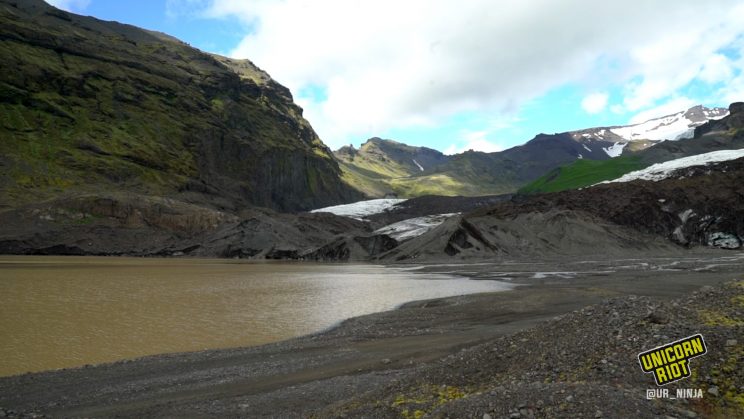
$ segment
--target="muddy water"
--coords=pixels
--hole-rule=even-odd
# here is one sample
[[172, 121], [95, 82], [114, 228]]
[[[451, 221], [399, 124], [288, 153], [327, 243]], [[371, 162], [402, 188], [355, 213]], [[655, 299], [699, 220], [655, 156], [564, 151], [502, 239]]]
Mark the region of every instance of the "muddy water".
[[237, 261], [82, 257], [0, 257], [0, 375], [6, 375], [98, 363], [153, 354], [264, 344], [322, 330], [345, 318], [391, 309], [407, 301], [463, 294], [503, 290], [508, 286], [496, 281], [475, 281], [439, 274], [418, 274], [411, 270], [368, 265], [280, 263], [246, 263]]

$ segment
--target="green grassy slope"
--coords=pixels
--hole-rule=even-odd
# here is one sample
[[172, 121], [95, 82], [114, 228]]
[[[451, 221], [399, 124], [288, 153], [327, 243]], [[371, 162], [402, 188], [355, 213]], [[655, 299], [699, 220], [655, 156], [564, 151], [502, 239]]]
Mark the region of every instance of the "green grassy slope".
[[617, 178], [629, 172], [647, 167], [637, 156], [626, 156], [603, 161], [589, 160], [578, 160], [571, 164], [555, 169], [531, 183], [519, 189], [519, 193], [540, 193], [553, 192], [584, 187], [603, 181]]

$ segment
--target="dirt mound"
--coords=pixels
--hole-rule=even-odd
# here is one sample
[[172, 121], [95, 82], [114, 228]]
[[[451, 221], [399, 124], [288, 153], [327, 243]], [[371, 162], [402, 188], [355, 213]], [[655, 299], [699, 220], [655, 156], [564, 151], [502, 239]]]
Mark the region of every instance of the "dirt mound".
[[435, 260], [444, 254], [462, 260], [501, 258], [518, 259], [549, 256], [590, 255], [623, 257], [639, 255], [651, 250], [657, 253], [678, 253], [681, 249], [658, 237], [608, 222], [590, 214], [576, 211], [560, 210], [549, 210], [545, 212], [529, 212], [507, 217], [477, 216], [455, 217], [437, 228], [417, 238], [403, 244], [382, 256], [384, 259], [400, 261], [413, 259], [420, 260]]

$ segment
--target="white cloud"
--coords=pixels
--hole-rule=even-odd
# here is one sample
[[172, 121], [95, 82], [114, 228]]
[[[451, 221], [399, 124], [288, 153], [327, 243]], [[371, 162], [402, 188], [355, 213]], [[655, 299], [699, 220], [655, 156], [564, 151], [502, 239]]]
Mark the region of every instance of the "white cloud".
[[733, 74], [732, 62], [723, 54], [714, 54], [709, 57], [703, 66], [700, 74], [700, 78], [707, 83], [715, 83], [729, 80]]
[[76, 13], [83, 12], [90, 4], [91, 0], [44, 0], [49, 4], [56, 7], [67, 11]]
[[735, 45], [731, 48], [737, 57], [731, 64], [734, 69], [738, 70], [738, 73], [730, 79], [725, 82], [718, 92], [716, 92], [715, 96], [720, 103], [725, 106], [733, 102], [740, 102], [744, 101], [744, 71], [741, 70], [744, 69], [744, 37], [741, 37]]
[[[729, 3], [729, 8], [722, 4], [709, 9], [685, 8], [683, 20], [665, 19], [664, 24], [668, 29], [667, 33], [652, 39], [645, 44], [631, 49], [630, 53], [632, 60], [641, 70], [637, 75], [638, 80], [627, 89], [624, 104], [627, 110], [635, 111], [652, 106], [659, 100], [666, 98], [697, 78], [707, 82], [722, 81], [723, 63], [719, 51], [737, 41], [744, 32], [744, 4]], [[696, 19], [703, 19], [705, 24], [696, 24]], [[725, 13], [718, 17], [715, 13]]]
[[456, 143], [449, 146], [444, 152], [444, 154], [451, 155], [461, 153], [469, 150], [486, 152], [488, 153], [501, 151], [505, 148], [488, 140], [487, 139], [488, 131], [464, 131], [461, 140]]
[[698, 105], [694, 100], [687, 97], [676, 97], [660, 105], [638, 113], [633, 116], [630, 121], [630, 124], [638, 124], [652, 119], [669, 115], [686, 110], [693, 106]]
[[735, 78], [729, 83], [724, 86], [718, 93], [721, 99], [719, 103], [724, 106], [728, 106], [730, 104], [734, 102], [744, 102], [744, 74], [740, 74], [739, 76]]
[[581, 105], [582, 109], [586, 112], [590, 114], [596, 114], [602, 112], [606, 108], [608, 101], [609, 96], [605, 93], [601, 92], [596, 92], [588, 95], [582, 100]]
[[[295, 93], [308, 84], [324, 87], [328, 98], [321, 102], [303, 101], [307, 117], [325, 141], [334, 148], [358, 136], [379, 133], [392, 128], [431, 125], [459, 112], [478, 111], [495, 115], [513, 112], [526, 102], [568, 83], [585, 84], [592, 90], [605, 91], [612, 86], [626, 86], [621, 108], [613, 103], [612, 112], [639, 112], [665, 100], [695, 78], [717, 79], [726, 76], [714, 57], [744, 31], [744, 5], [726, 0], [710, 0], [702, 8], [697, 0], [637, 2], [631, 7], [622, 2], [529, 0], [494, 2], [487, 0], [448, 1], [444, 0], [375, 1], [351, 0], [212, 0], [204, 14], [214, 17], [237, 16], [254, 27], [231, 55], [252, 60]], [[598, 101], [590, 109], [600, 109]]]

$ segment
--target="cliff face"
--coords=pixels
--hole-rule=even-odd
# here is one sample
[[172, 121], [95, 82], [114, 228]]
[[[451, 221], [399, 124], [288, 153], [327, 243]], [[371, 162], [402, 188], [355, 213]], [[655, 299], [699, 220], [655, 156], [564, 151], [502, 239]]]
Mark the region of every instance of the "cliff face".
[[190, 203], [231, 211], [247, 206], [262, 206], [284, 211], [304, 210], [354, 200], [360, 195], [342, 182], [338, 165], [295, 104], [289, 91], [247, 60], [233, 60], [204, 53], [168, 36], [113, 22], [105, 22], [60, 11], [39, 0], [0, 0], [0, 167], [0, 209], [73, 194], [120, 191], [173, 198]]

